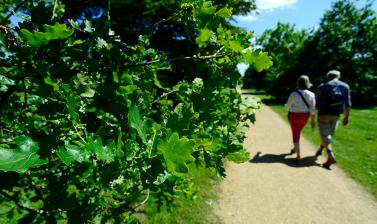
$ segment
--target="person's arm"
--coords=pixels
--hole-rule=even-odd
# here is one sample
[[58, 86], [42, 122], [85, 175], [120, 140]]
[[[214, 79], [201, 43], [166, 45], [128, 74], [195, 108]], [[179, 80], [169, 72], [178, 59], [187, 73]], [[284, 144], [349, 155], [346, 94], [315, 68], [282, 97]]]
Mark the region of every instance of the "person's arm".
[[315, 121], [316, 105], [316, 98], [314, 93], [313, 93], [311, 98], [310, 101], [310, 108], [309, 110], [310, 114], [311, 128], [314, 129], [315, 127]]
[[345, 109], [343, 121], [342, 124], [343, 122], [343, 126], [347, 125], [349, 122], [350, 108], [351, 107], [348, 107]]
[[346, 125], [349, 123], [350, 110], [351, 104], [351, 99], [349, 86], [347, 85], [345, 96], [346, 96], [345, 101], [345, 108], [343, 122], [342, 121], [344, 127]]
[[290, 111], [291, 107], [293, 103], [293, 95], [292, 92], [289, 96], [287, 101], [285, 105], [284, 105], [286, 110], [289, 111]]
[[315, 114], [311, 114], [310, 119], [311, 117], [311, 128], [314, 129], [315, 127]]

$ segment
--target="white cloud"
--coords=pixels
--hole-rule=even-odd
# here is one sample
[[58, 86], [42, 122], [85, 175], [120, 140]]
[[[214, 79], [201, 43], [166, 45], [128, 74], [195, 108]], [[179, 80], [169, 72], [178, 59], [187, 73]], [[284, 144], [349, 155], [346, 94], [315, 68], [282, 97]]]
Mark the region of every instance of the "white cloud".
[[258, 19], [254, 14], [249, 14], [245, 16], [234, 16], [234, 18], [235, 20], [245, 22], [249, 22], [254, 21]]
[[256, 4], [258, 9], [261, 10], [272, 10], [280, 8], [292, 7], [293, 5], [297, 3], [298, 0], [256, 0]]
[[[260, 14], [267, 11], [272, 11], [278, 9], [285, 9], [294, 7], [298, 0], [256, 0], [257, 10]], [[258, 13], [254, 12], [252, 12], [245, 16], [234, 16], [234, 20], [241, 22], [250, 22], [254, 21], [259, 20]]]

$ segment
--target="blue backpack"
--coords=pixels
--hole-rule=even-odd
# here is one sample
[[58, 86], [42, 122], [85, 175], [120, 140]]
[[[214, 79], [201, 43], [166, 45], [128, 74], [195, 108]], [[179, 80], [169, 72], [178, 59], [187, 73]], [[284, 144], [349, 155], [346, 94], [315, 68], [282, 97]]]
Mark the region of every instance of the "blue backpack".
[[317, 99], [317, 105], [320, 114], [329, 114], [338, 115], [344, 112], [344, 96], [343, 89], [341, 85], [335, 85], [325, 84], [319, 89], [320, 93]]

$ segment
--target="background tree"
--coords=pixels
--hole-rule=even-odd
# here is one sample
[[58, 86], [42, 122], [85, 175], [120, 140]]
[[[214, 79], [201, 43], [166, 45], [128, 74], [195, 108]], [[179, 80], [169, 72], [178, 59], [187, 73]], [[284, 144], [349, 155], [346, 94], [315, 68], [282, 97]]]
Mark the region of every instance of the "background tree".
[[[273, 58], [274, 65], [268, 71], [264, 71], [265, 75], [264, 81], [267, 86], [267, 91], [277, 98], [283, 100], [294, 86], [295, 81], [298, 76], [302, 74], [308, 75], [315, 86], [325, 81], [325, 75], [329, 70], [336, 69], [341, 71], [343, 80], [350, 84], [351, 88], [354, 105], [375, 105], [376, 99], [376, 93], [372, 90], [376, 85], [377, 77], [375, 69], [376, 65], [376, 40], [377, 36], [376, 31], [376, 14], [372, 8], [372, 2], [368, 1], [363, 7], [358, 8], [353, 1], [347, 0], [345, 1], [335, 1], [332, 5], [332, 10], [326, 11], [317, 29], [310, 31], [295, 31], [292, 26], [279, 23], [276, 29], [265, 31], [259, 39], [257, 43], [266, 51], [270, 53]], [[252, 77], [256, 77], [261, 76], [251, 71]]]
[[310, 36], [309, 32], [305, 30], [296, 30], [294, 25], [279, 23], [277, 25], [276, 29], [267, 29], [262, 35], [256, 39], [256, 45], [261, 47], [265, 51], [272, 57], [273, 65], [271, 68], [259, 74], [252, 68], [249, 69], [245, 76], [249, 81], [252, 87], [256, 86], [265, 90], [269, 93], [277, 97], [284, 97], [295, 85], [295, 81], [291, 80], [296, 80], [298, 76], [302, 74], [302, 64], [307, 64], [308, 62], [301, 60], [301, 55], [306, 42]]
[[[375, 69], [376, 65], [376, 51], [377, 47], [376, 42], [377, 35], [376, 31], [377, 25], [377, 21], [376, 14], [372, 8], [372, 1], [358, 9], [352, 1], [335, 1], [330, 11], [326, 12], [320, 23], [320, 27], [316, 32], [313, 40], [317, 47], [317, 53], [316, 58], [322, 58], [314, 61], [315, 67], [319, 68], [317, 73], [312, 73], [322, 78], [328, 69], [339, 69], [342, 73], [342, 79], [350, 84], [355, 105], [356, 104], [371, 104], [376, 101], [376, 93], [372, 89], [377, 83], [377, 77]], [[319, 81], [318, 77], [315, 81]]]

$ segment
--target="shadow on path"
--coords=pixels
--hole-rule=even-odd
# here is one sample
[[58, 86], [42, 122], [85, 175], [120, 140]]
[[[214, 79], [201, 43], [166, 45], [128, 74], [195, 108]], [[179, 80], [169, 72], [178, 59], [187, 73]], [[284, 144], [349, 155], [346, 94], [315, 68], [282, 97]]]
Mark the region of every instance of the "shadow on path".
[[318, 166], [322, 166], [316, 162], [317, 158], [316, 156], [309, 156], [301, 158], [299, 162], [295, 162], [295, 158], [287, 158], [285, 157], [291, 155], [290, 153], [286, 153], [275, 155], [277, 154], [267, 154], [261, 155], [261, 152], [257, 152], [257, 153], [253, 158], [248, 161], [251, 163], [281, 163], [289, 166], [298, 168], [303, 167]]

